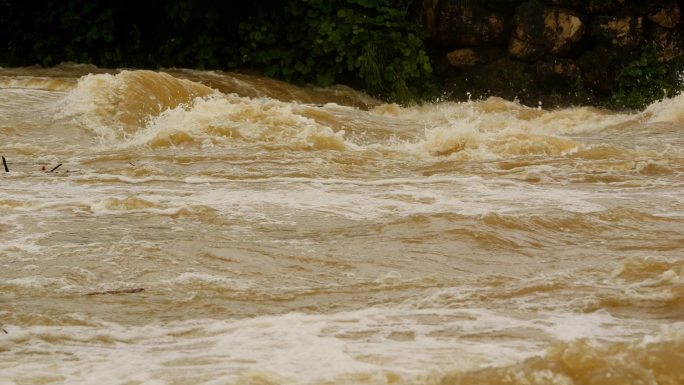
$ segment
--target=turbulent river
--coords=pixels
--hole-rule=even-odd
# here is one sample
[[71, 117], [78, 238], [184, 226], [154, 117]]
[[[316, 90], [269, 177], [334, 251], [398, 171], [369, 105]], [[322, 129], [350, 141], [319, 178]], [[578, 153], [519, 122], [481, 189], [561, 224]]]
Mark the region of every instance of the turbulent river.
[[299, 88], [252, 75], [178, 70], [159, 72], [132, 70], [110, 71], [72, 64], [50, 69], [0, 69], [0, 150], [10, 172], [0, 172], [0, 384], [247, 384], [606, 385], [684, 385], [684, 95], [667, 99], [637, 113], [615, 113], [589, 108], [544, 110], [497, 99], [459, 103], [442, 102], [406, 108], [380, 102], [345, 87], [318, 89]]

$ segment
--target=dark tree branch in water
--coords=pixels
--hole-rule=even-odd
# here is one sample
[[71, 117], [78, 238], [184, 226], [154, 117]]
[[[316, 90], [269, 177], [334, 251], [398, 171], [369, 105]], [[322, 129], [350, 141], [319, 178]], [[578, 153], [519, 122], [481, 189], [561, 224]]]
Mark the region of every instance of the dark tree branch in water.
[[89, 296], [104, 295], [125, 294], [139, 293], [145, 290], [144, 288], [134, 288], [130, 289], [110, 290], [109, 291], [95, 292], [88, 293], [85, 295]]
[[5, 171], [5, 172], [9, 172], [8, 166], [7, 165], [6, 160], [4, 156], [2, 156], [2, 160]]
[[61, 162], [60, 164], [59, 164], [50, 170], [49, 172], [52, 172], [56, 170], [63, 165], [62, 164]]

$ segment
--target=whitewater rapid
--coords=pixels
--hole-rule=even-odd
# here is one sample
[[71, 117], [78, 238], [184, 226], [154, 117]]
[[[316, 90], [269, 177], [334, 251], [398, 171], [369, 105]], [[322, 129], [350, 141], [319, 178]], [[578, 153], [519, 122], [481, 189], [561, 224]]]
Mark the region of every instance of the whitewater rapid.
[[496, 98], [462, 103], [438, 102], [406, 107], [383, 103], [346, 87], [319, 89], [298, 87], [251, 75], [183, 70], [107, 70], [78, 64], [46, 69], [0, 69], [0, 154], [7, 158], [10, 172], [0, 174], [0, 325], [8, 333], [0, 332], [0, 384], [535, 384], [682, 384], [684, 375], [684, 95], [662, 100], [639, 112], [613, 112], [584, 107], [544, 111]]

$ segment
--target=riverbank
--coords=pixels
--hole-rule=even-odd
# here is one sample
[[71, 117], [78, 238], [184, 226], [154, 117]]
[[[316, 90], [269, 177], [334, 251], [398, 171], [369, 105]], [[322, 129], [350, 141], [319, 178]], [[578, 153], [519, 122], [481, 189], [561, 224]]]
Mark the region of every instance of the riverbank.
[[641, 109], [660, 98], [678, 94], [682, 88], [681, 75], [684, 64], [684, 25], [681, 21], [682, 1], [592, 0], [488, 0], [479, 2], [459, 0], [345, 0], [334, 5], [322, 0], [263, 1], [254, 4], [175, 1], [139, 4], [128, 0], [115, 3], [92, 1], [85, 7], [78, 2], [59, 2], [40, 8], [14, 0], [0, 4], [0, 66], [12, 67], [37, 65], [51, 67], [63, 62], [93, 64], [101, 68], [137, 68], [141, 69], [182, 68], [246, 71], [301, 85], [328, 86], [342, 83], [384, 100], [407, 104], [418, 101], [482, 99], [493, 95], [527, 105], [548, 107], [587, 105], [621, 109]]
[[625, 0], [585, 1], [565, 0], [489, 1], [425, 0], [421, 12], [440, 86], [449, 97], [458, 100], [496, 96], [518, 100], [527, 105], [541, 103], [545, 105], [599, 105], [611, 107], [642, 108], [652, 101], [681, 91], [682, 58], [684, 43], [681, 20], [681, 4], [676, 1], [633, 1]]

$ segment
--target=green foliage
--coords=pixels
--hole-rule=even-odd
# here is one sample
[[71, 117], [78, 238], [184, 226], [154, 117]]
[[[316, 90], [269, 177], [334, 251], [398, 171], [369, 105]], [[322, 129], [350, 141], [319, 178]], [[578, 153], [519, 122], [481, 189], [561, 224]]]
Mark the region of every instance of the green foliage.
[[65, 61], [94, 64], [106, 67], [128, 66], [146, 68], [169, 66], [200, 68], [225, 68], [231, 60], [236, 63], [238, 55], [237, 25], [240, 19], [247, 17], [251, 6], [206, 0], [149, 0], [145, 1], [121, 0], [115, 2], [103, 0], [49, 0], [39, 3], [28, 0], [3, 0], [0, 5], [0, 63], [6, 65], [26, 65], [37, 64], [49, 66]]
[[624, 66], [617, 76], [617, 88], [612, 95], [612, 104], [617, 107], [635, 109], [642, 109], [653, 102], [678, 93], [682, 91], [682, 81], [678, 78], [682, 68], [681, 65], [674, 65], [658, 61], [655, 44], [650, 44], [643, 47], [640, 57]]
[[342, 81], [361, 87], [378, 96], [402, 102], [414, 99], [425, 87], [432, 69], [423, 45], [423, 33], [420, 25], [409, 17], [408, 9], [411, 2], [382, 0], [342, 0], [334, 3], [327, 0], [285, 0], [281, 9], [263, 7], [254, 15], [239, 25], [239, 33], [244, 42], [241, 49], [243, 63], [263, 69], [267, 75], [297, 83], [311, 83], [322, 86]]
[[262, 71], [269, 76], [293, 82], [320, 85], [343, 83], [363, 88], [378, 96], [404, 102], [414, 98], [424, 88], [432, 68], [423, 46], [422, 29], [408, 10], [418, 0], [263, 0], [255, 2], [219, 2], [211, 0], [120, 0], [115, 2], [104, 0], [47, 0], [38, 4], [28, 0], [1, 0], [0, 5], [0, 65], [53, 65], [66, 61], [89, 63], [105, 67], [135, 67], [139, 68], [182, 67], [205, 69], [237, 69], [245, 67]]

